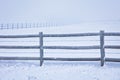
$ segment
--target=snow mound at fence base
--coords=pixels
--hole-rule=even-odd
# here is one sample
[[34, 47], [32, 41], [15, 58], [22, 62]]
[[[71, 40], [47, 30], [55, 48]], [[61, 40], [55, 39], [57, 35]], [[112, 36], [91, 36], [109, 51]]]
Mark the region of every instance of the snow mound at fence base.
[[0, 80], [89, 80], [87, 79], [92, 80], [120, 80], [119, 74], [120, 76], [120, 63], [106, 63], [106, 64], [104, 67], [100, 67], [99, 63], [97, 62], [69, 62], [71, 63], [65, 62], [45, 62], [43, 66], [41, 67], [39, 67], [39, 60], [38, 62], [34, 61], [37, 63], [25, 62], [5, 61], [1, 61], [0, 70]]

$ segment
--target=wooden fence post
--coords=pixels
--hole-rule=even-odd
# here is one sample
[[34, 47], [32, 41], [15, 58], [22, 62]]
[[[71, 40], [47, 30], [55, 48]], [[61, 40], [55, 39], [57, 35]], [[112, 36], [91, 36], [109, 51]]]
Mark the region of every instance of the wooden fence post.
[[43, 49], [43, 33], [41, 32], [39, 32], [39, 36], [40, 42], [39, 40], [40, 48], [40, 66], [42, 66], [43, 62], [43, 55], [44, 57], [43, 52], [44, 54]]
[[104, 66], [105, 58], [105, 54], [104, 41], [104, 31], [100, 31], [100, 47], [101, 59], [101, 66]]

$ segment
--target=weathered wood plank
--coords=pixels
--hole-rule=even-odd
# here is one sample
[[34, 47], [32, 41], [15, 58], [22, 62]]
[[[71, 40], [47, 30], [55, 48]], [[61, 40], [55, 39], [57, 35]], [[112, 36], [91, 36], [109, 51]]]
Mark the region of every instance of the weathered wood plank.
[[[43, 60], [49, 60], [62, 61], [99, 61], [101, 59], [99, 58], [58, 58], [48, 57], [44, 57]], [[40, 60], [40, 57], [0, 57], [0, 60]]]
[[39, 46], [0, 46], [0, 49], [39, 49], [41, 47]]
[[41, 58], [39, 57], [2, 57], [1, 55], [0, 60], [39, 60]]
[[105, 61], [112, 62], [120, 62], [120, 58], [105, 58]]
[[[100, 61], [102, 59], [100, 58], [57, 58], [47, 57], [42, 58], [45, 60], [51, 60], [55, 61], [53, 60], [58, 61]], [[0, 59], [1, 60], [40, 60], [40, 57], [5, 57], [1, 56]], [[105, 61], [110, 62], [120, 62], [120, 58], [105, 58]]]
[[104, 33], [105, 36], [120, 36], [120, 32], [115, 32], [117, 33], [113, 32], [115, 33], [112, 32], [108, 32], [110, 33]]
[[97, 33], [76, 33], [72, 34], [44, 34], [43, 37], [74, 37], [87, 36], [99, 36], [101, 34]]
[[105, 55], [104, 42], [104, 31], [100, 31], [100, 47], [101, 59], [101, 66], [104, 66], [105, 59]]
[[[100, 46], [42, 46], [43, 49], [76, 49], [74, 50], [81, 49], [100, 49]], [[0, 46], [0, 49], [39, 49], [41, 47], [39, 46]]]
[[120, 49], [120, 45], [106, 45], [105, 48], [108, 49]]
[[39, 40], [40, 44], [39, 42], [40, 46], [40, 66], [42, 66], [43, 62], [43, 56], [44, 56], [43, 52], [44, 54], [43, 49], [43, 33], [41, 31], [39, 34], [40, 42]]
[[53, 58], [47, 57], [43, 59], [45, 60], [49, 60], [62, 61], [100, 61], [100, 58]]
[[[72, 34], [43, 34], [43, 37], [74, 37], [87, 36], [99, 36], [101, 34], [97, 33], [76, 33]], [[39, 37], [39, 35], [35, 34], [33, 35], [0, 35], [0, 38], [28, 38]], [[120, 36], [120, 35], [119, 31], [118, 33], [112, 32], [108, 32], [110, 33], [104, 33], [104, 36]]]
[[[43, 34], [43, 37], [76, 37], [79, 36], [77, 37], [84, 36], [98, 36], [100, 34], [98, 33], [76, 33], [72, 34]], [[0, 38], [29, 38], [38, 37], [40, 36], [35, 34], [33, 35], [0, 35]]]
[[67, 49], [74, 50], [78, 50], [91, 49], [100, 49], [100, 46], [43, 46], [44, 49]]
[[39, 35], [0, 35], [0, 38], [30, 38], [39, 37]]

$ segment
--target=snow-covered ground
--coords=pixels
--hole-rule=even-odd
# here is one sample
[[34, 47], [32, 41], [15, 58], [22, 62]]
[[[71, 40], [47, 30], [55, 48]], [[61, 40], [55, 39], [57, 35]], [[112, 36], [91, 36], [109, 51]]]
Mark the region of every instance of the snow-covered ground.
[[43, 66], [41, 67], [39, 67], [39, 63], [40, 62], [36, 63], [38, 61], [31, 62], [33, 63], [25, 62], [27, 63], [22, 62], [16, 63], [18, 62], [11, 62], [7, 61], [9, 62], [1, 62], [0, 69], [0, 79], [3, 80], [89, 80], [87, 79], [92, 80], [120, 80], [120, 63], [107, 63], [104, 67], [100, 67], [98, 62], [69, 62], [71, 63], [65, 62], [45, 62]]
[[[100, 61], [92, 62], [71, 62], [51, 61], [44, 61], [44, 63], [42, 67], [39, 66], [39, 61], [0, 61], [0, 80], [120, 80], [120, 63], [107, 62], [106, 61], [105, 66], [101, 67], [100, 65]], [[39, 34], [39, 32], [43, 32], [45, 34], [52, 33], [50, 34], [55, 34], [55, 33], [59, 34], [68, 33], [66, 34], [72, 33], [76, 33], [95, 32], [100, 32], [98, 31], [103, 30], [106, 32], [120, 32], [120, 26], [119, 28], [120, 23], [119, 22], [115, 22], [110, 24], [111, 23], [84, 23], [77, 25], [72, 25], [55, 27], [37, 28], [23, 29], [5, 30], [1, 30], [0, 33], [2, 35], [16, 35], [35, 34]], [[69, 46], [70, 45], [74, 46], [89, 45], [99, 45], [99, 37], [79, 37], [77, 38], [45, 38], [44, 41], [44, 45], [65, 45]], [[100, 57], [100, 51], [98, 50], [76, 50], [78, 51], [70, 50], [71, 51], [65, 50], [45, 50], [45, 57], [71, 57]], [[27, 45], [39, 45], [39, 38], [34, 38], [36, 39], [30, 38], [28, 39], [0, 39], [0, 45]], [[0, 56], [39, 56], [39, 50], [10, 50], [0, 49]], [[108, 44], [119, 45], [120, 39], [119, 37], [105, 37], [105, 44]], [[115, 57], [120, 58], [119, 50], [106, 50], [106, 57]]]

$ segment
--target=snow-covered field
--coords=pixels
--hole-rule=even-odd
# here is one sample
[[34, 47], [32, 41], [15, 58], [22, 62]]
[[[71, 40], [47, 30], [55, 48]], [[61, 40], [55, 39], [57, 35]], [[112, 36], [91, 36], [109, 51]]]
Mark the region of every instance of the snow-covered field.
[[30, 62], [25, 63], [23, 62], [18, 62], [20, 63], [15, 62], [11, 62], [7, 61], [9, 62], [1, 62], [0, 69], [0, 79], [3, 80], [89, 80], [87, 79], [92, 80], [120, 80], [120, 63], [107, 63], [104, 67], [100, 67], [99, 64], [99, 62], [69, 62], [71, 63], [65, 62], [45, 62], [43, 66], [41, 67], [39, 67], [39, 61], [37, 64], [36, 61], [30, 63]]
[[[92, 62], [71, 62], [51, 61], [44, 61], [44, 63], [42, 67], [39, 66], [39, 61], [0, 61], [0, 80], [120, 80], [120, 63], [107, 62], [106, 61], [105, 66], [101, 67], [100, 65], [100, 61]], [[100, 32], [98, 31], [103, 30], [106, 32], [120, 32], [120, 26], [119, 28], [120, 23], [94, 23], [86, 23], [88, 24], [83, 23], [79, 25], [72, 25], [56, 27], [52, 27], [48, 28], [49, 27], [43, 28], [32, 28], [28, 29], [2, 30], [0, 32], [1, 35], [14, 35], [33, 34], [39, 34], [39, 32], [43, 32], [45, 34], [52, 33], [50, 34], [61, 33], [59, 34], [68, 33], [76, 33], [95, 32]], [[67, 46], [71, 45], [75, 46], [82, 45], [99, 45], [99, 37], [85, 37], [83, 38], [45, 38], [44, 41], [44, 45], [67, 45]], [[45, 50], [45, 56], [50, 57], [50, 56], [55, 57], [100, 57], [100, 53], [99, 50], [76, 50], [78, 51], [70, 50], [71, 51], [63, 50]], [[10, 50], [0, 49], [0, 56], [39, 56], [39, 50]], [[31, 39], [0, 39], [0, 45], [27, 45], [39, 45], [39, 38], [33, 39], [29, 38]], [[119, 45], [120, 39], [119, 37], [105, 37], [106, 42], [104, 43], [106, 44], [110, 44]], [[106, 50], [106, 57], [115, 57], [120, 58], [119, 50]]]

